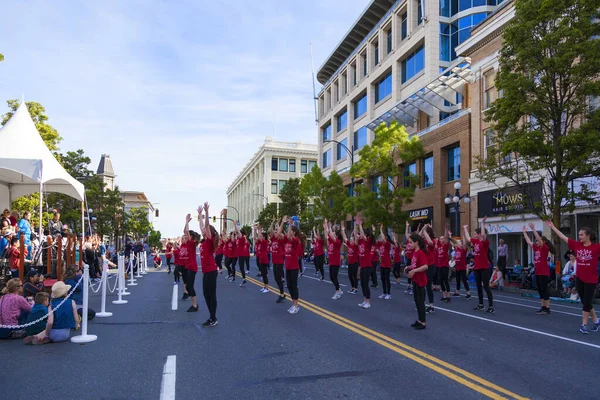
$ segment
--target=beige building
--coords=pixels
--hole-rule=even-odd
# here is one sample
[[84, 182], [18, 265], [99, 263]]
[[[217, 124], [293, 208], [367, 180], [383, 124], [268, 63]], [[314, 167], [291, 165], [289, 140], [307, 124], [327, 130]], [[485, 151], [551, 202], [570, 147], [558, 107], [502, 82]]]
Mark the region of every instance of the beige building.
[[[241, 226], [247, 225], [251, 226], [256, 220], [262, 209], [269, 203], [280, 203], [279, 193], [289, 178], [301, 178], [317, 164], [318, 146], [313, 144], [307, 144], [300, 142], [291, 142], [275, 141], [271, 137], [267, 137], [264, 143], [252, 157], [232, 183], [227, 190], [228, 208], [226, 215], [232, 219], [239, 219]], [[232, 225], [228, 224], [230, 230]]]

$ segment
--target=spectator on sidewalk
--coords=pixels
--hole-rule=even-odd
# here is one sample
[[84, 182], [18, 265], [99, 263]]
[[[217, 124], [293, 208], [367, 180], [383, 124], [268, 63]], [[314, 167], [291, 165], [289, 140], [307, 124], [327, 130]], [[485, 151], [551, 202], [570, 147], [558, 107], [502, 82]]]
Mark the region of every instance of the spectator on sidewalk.
[[[11, 240], [11, 246], [9, 250], [9, 260], [11, 272], [11, 276], [14, 278], [19, 278], [20, 257], [21, 252], [20, 247], [20, 241], [18, 237], [13, 237]], [[25, 256], [27, 256], [27, 250], [26, 248], [22, 250], [25, 252]]]
[[[3, 291], [6, 294], [0, 298], [0, 325], [5, 325], [14, 326], [24, 324], [31, 309], [31, 305], [23, 296], [23, 285], [19, 278], [13, 278], [8, 281]], [[11, 338], [22, 338], [26, 336], [25, 329], [18, 329], [0, 328], [0, 339]]]
[[26, 211], [21, 219], [18, 223], [17, 228], [18, 235], [24, 237], [24, 245], [27, 250], [26, 256], [29, 260], [31, 256], [31, 234], [32, 232], [30, 222], [30, 212]]
[[[78, 267], [76, 266], [69, 266], [66, 270], [64, 279], [64, 283], [71, 288], [73, 292], [70, 298], [75, 302], [78, 315], [82, 316], [83, 304], [83, 286], [82, 282], [78, 287], [77, 284], [82, 275], [77, 273]], [[88, 307], [88, 320], [91, 320], [95, 317], [96, 313], [94, 310]]]
[[2, 214], [0, 221], [0, 229], [5, 230], [5, 229], [9, 229], [9, 231], [12, 227], [12, 225], [10, 219], [10, 211], [7, 209], [5, 209]]
[[60, 213], [57, 209], [53, 210], [53, 219], [49, 221], [48, 225], [48, 229], [50, 233], [50, 235], [54, 237], [54, 238], [62, 234], [63, 230], [63, 224], [60, 220]]
[[52, 301], [50, 306], [53, 311], [49, 316], [47, 320], [46, 329], [35, 336], [34, 343], [44, 344], [50, 341], [55, 342], [62, 342], [69, 339], [71, 329], [79, 329], [80, 325], [80, 318], [77, 312], [75, 301], [71, 300], [65, 301], [63, 305], [58, 307], [70, 291], [71, 286], [61, 281], [57, 281], [52, 287]]
[[576, 273], [576, 256], [573, 251], [569, 250], [568, 252], [569, 260], [566, 262], [562, 272], [562, 277], [563, 293], [564, 295], [569, 294], [570, 290], [569, 290], [573, 285], [575, 279]]
[[506, 278], [507, 254], [508, 256], [508, 246], [505, 244], [503, 239], [500, 239], [499, 242], [498, 248], [498, 252], [497, 265], [499, 266], [503, 276], [503, 279]]
[[[50, 297], [48, 293], [42, 292], [38, 292], [35, 297], [35, 303], [32, 308], [27, 318], [26, 323], [29, 323], [37, 320], [43, 317], [48, 313], [48, 309]], [[32, 343], [37, 344], [39, 343], [35, 340], [35, 336], [45, 330], [47, 324], [46, 320], [42, 320], [35, 324], [25, 328], [27, 335], [23, 340], [24, 344], [28, 344]]]
[[496, 288], [500, 290], [504, 285], [504, 281], [502, 271], [501, 271], [499, 266], [495, 266], [493, 274], [490, 280], [490, 287], [492, 288]]
[[23, 286], [24, 297], [27, 298], [29, 297], [34, 298], [38, 292], [43, 291], [43, 283], [40, 283], [40, 278], [42, 275], [36, 269], [32, 268], [26, 275], [24, 287]]

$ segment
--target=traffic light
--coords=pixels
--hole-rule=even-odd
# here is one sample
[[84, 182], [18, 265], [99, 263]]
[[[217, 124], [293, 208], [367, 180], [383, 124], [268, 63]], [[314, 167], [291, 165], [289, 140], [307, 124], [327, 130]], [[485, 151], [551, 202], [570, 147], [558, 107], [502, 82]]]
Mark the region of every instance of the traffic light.
[[213, 223], [216, 223], [216, 216], [213, 216]]

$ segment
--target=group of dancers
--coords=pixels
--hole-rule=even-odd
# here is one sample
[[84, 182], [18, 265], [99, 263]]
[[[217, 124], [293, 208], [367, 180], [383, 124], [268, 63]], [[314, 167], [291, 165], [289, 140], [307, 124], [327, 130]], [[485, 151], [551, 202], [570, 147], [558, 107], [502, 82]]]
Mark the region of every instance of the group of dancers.
[[[434, 279], [439, 283], [443, 302], [451, 303], [453, 297], [460, 297], [460, 285], [464, 285], [467, 299], [471, 298], [468, 278], [467, 251], [471, 250], [478, 300], [474, 310], [494, 314], [493, 294], [490, 288], [491, 265], [488, 256], [490, 243], [487, 237], [486, 217], [482, 218], [478, 227], [470, 235], [468, 225], [463, 226], [462, 239], [453, 238], [447, 226], [438, 238], [430, 224], [426, 224], [412, 233], [407, 221], [403, 244], [392, 234], [386, 232], [381, 224], [377, 234], [375, 226], [364, 228], [362, 218], [357, 216], [353, 231], [348, 235], [342, 223], [340, 227], [325, 220], [321, 229], [313, 227], [311, 240], [316, 271], [324, 278], [324, 255], [326, 249], [329, 262], [329, 277], [335, 289], [332, 299], [339, 300], [343, 294], [339, 281], [342, 245], [346, 246], [350, 287], [349, 294], [357, 295], [359, 282], [364, 300], [357, 305], [365, 310], [371, 308], [371, 293], [369, 280], [377, 281], [377, 266], [379, 265], [383, 292], [378, 298], [391, 300], [391, 273], [399, 283], [402, 269], [408, 278], [409, 289], [417, 309], [417, 320], [410, 326], [417, 330], [426, 329], [426, 315], [434, 313]], [[203, 292], [210, 316], [203, 326], [216, 326], [216, 284], [218, 271], [222, 272], [223, 261], [228, 274], [227, 280], [235, 282], [237, 262], [242, 276], [241, 286], [246, 285], [246, 274], [249, 270], [250, 244], [246, 232], [237, 228], [228, 234], [219, 235], [208, 221], [208, 206], [206, 202], [198, 211], [201, 235], [189, 229], [191, 217], [188, 213], [181, 243], [167, 249], [167, 257], [171, 253], [174, 258], [176, 276], [182, 275], [184, 283], [184, 299], [191, 298], [192, 304], [187, 312], [198, 312], [194, 282], [198, 267], [194, 251], [199, 244], [203, 281]], [[252, 228], [254, 250], [263, 284], [260, 290], [264, 293], [270, 293], [268, 273], [271, 265], [279, 294], [276, 303], [285, 301], [284, 282], [287, 287], [292, 304], [287, 313], [296, 314], [300, 311], [298, 281], [302, 271], [302, 261], [304, 253], [304, 235], [286, 215], [279, 221], [274, 221], [266, 230], [257, 223]], [[600, 322], [592, 306], [593, 293], [598, 282], [596, 263], [600, 255], [600, 244], [594, 244], [596, 234], [584, 227], [579, 232], [579, 242], [569, 239], [550, 222], [546, 222], [569, 247], [577, 257], [576, 284], [583, 306], [582, 334], [600, 330]], [[540, 235], [530, 223], [534, 241], [529, 236], [527, 227], [523, 227], [524, 238], [533, 249], [537, 283], [541, 304], [538, 314], [550, 315], [550, 302], [547, 289], [550, 273], [547, 254], [556, 252], [548, 239]], [[453, 258], [457, 285], [456, 292], [452, 294], [449, 283], [451, 253]], [[591, 316], [594, 326], [589, 330], [586, 325]], [[488, 308], [484, 306], [484, 290], [487, 296]]]

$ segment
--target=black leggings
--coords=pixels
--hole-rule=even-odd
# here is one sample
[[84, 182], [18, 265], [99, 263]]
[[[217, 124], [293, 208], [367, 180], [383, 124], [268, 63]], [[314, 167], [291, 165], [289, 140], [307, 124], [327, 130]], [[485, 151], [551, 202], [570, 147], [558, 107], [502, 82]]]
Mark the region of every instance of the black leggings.
[[586, 283], [582, 281], [578, 278], [576, 278], [576, 289], [579, 296], [581, 300], [584, 312], [591, 312], [593, 308], [593, 299], [596, 288], [597, 285], [592, 283]]
[[392, 271], [393, 275], [395, 279], [400, 279], [401, 275], [401, 270], [402, 268], [401, 263], [397, 262], [398, 263], [394, 263]]
[[413, 281], [413, 291], [414, 301], [417, 309], [418, 315], [418, 320], [423, 323], [426, 322], [425, 298], [425, 288], [419, 286]]
[[433, 285], [434, 277], [437, 276], [437, 267], [434, 265], [429, 265], [427, 270], [426, 273], [427, 277], [427, 281], [426, 290], [429, 302], [429, 304], [433, 304], [434, 302], [434, 297], [432, 285]]
[[441, 288], [442, 292], [448, 292], [450, 291], [449, 278], [449, 269], [450, 268], [447, 266], [437, 268], [438, 282], [441, 282]]
[[263, 281], [264, 285], [268, 285], [268, 271], [267, 273], [268, 264], [266, 263], [264, 264], [260, 264], [259, 266]]
[[[249, 261], [250, 257], [248, 256], [239, 256], [239, 263], [240, 269], [242, 273], [244, 280], [245, 278], [245, 270], [249, 271], [250, 267], [250, 265]], [[246, 267], [245, 269], [243, 268]]]
[[391, 285], [390, 278], [391, 268], [387, 268], [381, 267], [380, 270], [382, 284], [383, 290], [383, 294], [389, 295], [391, 290]]
[[482, 285], [485, 290], [488, 298], [488, 303], [490, 308], [494, 307], [493, 306], [493, 296], [489, 284], [491, 272], [492, 271], [488, 268], [484, 269], [476, 270], [474, 272], [475, 276], [477, 289], [478, 293], [479, 305], [483, 305], [483, 294]]
[[469, 292], [470, 290], [468, 282], [467, 274], [467, 270], [456, 270], [456, 278], [457, 292], [460, 292], [461, 282], [463, 283], [466, 291]]
[[218, 271], [213, 271], [204, 274], [202, 283], [203, 287], [203, 293], [205, 300], [207, 306], [209, 311], [211, 320], [216, 320], [217, 299], [216, 294], [217, 283], [217, 279]]
[[371, 274], [372, 267], [361, 267], [360, 272], [360, 278], [363, 295], [365, 299], [370, 300], [369, 278]]
[[373, 262], [371, 271], [370, 273], [370, 277], [373, 283], [373, 286], [378, 286], [377, 274], [377, 270], [378, 262]]
[[357, 262], [355, 263], [349, 264], [348, 269], [348, 274], [350, 282], [351, 287], [355, 289], [358, 287], [358, 277], [357, 279], [358, 269], [359, 263]]
[[169, 258], [166, 258], [166, 262], [168, 267], [169, 272], [171, 269], [171, 260], [173, 259]]
[[316, 270], [320, 273], [322, 278], [324, 278], [324, 255], [314, 256], [314, 262]]
[[174, 266], [173, 272], [174, 282], [179, 282], [181, 277], [179, 266], [175, 265]]
[[233, 258], [227, 257], [225, 261], [225, 264], [230, 276], [233, 276], [231, 277], [235, 278], [236, 268], [237, 261], [238, 259], [237, 257]]
[[283, 278], [283, 264], [275, 264], [274, 263], [273, 268], [274, 277], [280, 292], [281, 297], [282, 296], [284, 295]]
[[334, 285], [337, 292], [340, 288], [338, 277], [340, 266], [338, 265], [339, 266], [330, 265], [329, 267], [329, 271], [330, 279]]
[[302, 273], [303, 273], [303, 257], [298, 257], [299, 268], [299, 272]]
[[195, 297], [196, 293], [194, 287], [196, 272], [188, 269], [184, 269], [184, 284], [185, 282], [187, 292], [190, 297]]
[[549, 276], [545, 276], [535, 275], [536, 280], [536, 284], [541, 301], [542, 300], [549, 300], [549, 292], [548, 288], [549, 280]]
[[299, 272], [298, 268], [293, 270], [286, 270], [286, 277], [287, 287], [293, 301], [294, 300], [298, 300], [299, 295], [298, 286], [298, 278]]
[[219, 254], [215, 256], [215, 260], [216, 264], [220, 270], [221, 268], [222, 270], [223, 265], [222, 267], [223, 254]]
[[178, 277], [177, 282], [180, 282], [178, 281], [183, 280], [184, 285], [184, 289], [187, 290], [185, 287], [186, 283], [186, 276], [184, 272], [185, 272], [185, 268], [182, 266], [177, 266], [178, 272]]

